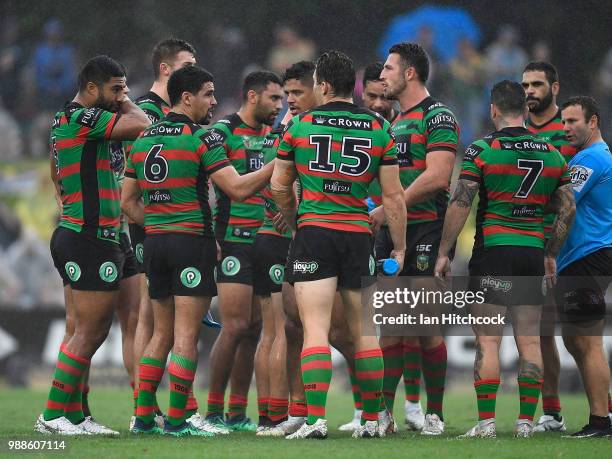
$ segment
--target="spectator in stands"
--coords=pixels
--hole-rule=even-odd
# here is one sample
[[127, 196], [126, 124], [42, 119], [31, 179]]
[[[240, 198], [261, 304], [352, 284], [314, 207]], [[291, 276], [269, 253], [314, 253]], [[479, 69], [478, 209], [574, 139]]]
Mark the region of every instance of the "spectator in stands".
[[496, 39], [486, 50], [486, 57], [489, 80], [489, 86], [496, 82], [506, 79], [517, 81], [521, 81], [522, 72], [528, 61], [528, 56], [524, 49], [517, 43], [518, 39], [518, 33], [514, 26], [506, 24], [501, 26]]
[[275, 30], [275, 43], [271, 49], [268, 56], [268, 67], [275, 72], [281, 74], [290, 66], [296, 62], [304, 60], [309, 61], [314, 59], [316, 50], [313, 42], [308, 39], [302, 37], [291, 27], [287, 25], [280, 25]]

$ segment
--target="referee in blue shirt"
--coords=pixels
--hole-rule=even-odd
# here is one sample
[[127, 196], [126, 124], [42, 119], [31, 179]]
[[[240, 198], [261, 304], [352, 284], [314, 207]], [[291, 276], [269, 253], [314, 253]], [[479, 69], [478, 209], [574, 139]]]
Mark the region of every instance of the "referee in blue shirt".
[[559, 308], [565, 346], [574, 358], [581, 373], [590, 406], [589, 423], [571, 437], [577, 438], [600, 437], [611, 437], [612, 431], [608, 403], [608, 392], [610, 381], [610, 370], [604, 353], [602, 336], [606, 310], [605, 294], [612, 275], [612, 155], [608, 145], [603, 141], [600, 130], [600, 116], [596, 101], [589, 97], [581, 96], [569, 99], [562, 107], [562, 119], [566, 136], [571, 145], [577, 147], [578, 152], [570, 162], [569, 166], [576, 203], [576, 217], [557, 259], [558, 284], [557, 289], [557, 304]]

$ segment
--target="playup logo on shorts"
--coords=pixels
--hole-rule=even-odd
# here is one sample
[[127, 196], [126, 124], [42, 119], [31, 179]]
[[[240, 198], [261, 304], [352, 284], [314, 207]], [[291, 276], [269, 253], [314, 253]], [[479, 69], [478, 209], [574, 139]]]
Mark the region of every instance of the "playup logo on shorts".
[[512, 281], [501, 279], [496, 278], [489, 276], [487, 276], [480, 279], [480, 288], [485, 289], [491, 288], [493, 290], [498, 291], [509, 292], [512, 288]]
[[314, 273], [319, 267], [317, 262], [311, 261], [303, 261], [295, 260], [293, 264], [293, 273], [304, 273], [302, 274], [309, 273]]
[[181, 282], [185, 287], [190, 288], [194, 288], [200, 284], [201, 280], [201, 275], [198, 269], [193, 267], [189, 267], [182, 270], [180, 277]]
[[221, 266], [222, 271], [224, 275], [229, 276], [233, 276], [237, 274], [240, 270], [240, 261], [236, 257], [232, 256], [228, 256], [222, 261]]
[[100, 266], [99, 272], [100, 278], [104, 281], [108, 283], [112, 283], [116, 280], [118, 275], [118, 271], [116, 266], [113, 262], [107, 261]]
[[74, 262], [67, 262], [65, 266], [65, 270], [70, 280], [74, 282], [78, 281], [81, 276], [81, 270], [78, 264]]
[[281, 264], [275, 264], [270, 267], [269, 274], [270, 278], [274, 283], [278, 285], [282, 284], [282, 283], [284, 279], [284, 266]]

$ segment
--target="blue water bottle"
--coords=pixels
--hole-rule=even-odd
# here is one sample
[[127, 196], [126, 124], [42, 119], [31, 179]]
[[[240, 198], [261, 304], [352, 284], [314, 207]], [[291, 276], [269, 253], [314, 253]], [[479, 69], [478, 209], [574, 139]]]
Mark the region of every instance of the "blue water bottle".
[[393, 258], [388, 258], [379, 261], [379, 270], [383, 275], [388, 276], [392, 276], [396, 274], [399, 270], [399, 265], [397, 261]]

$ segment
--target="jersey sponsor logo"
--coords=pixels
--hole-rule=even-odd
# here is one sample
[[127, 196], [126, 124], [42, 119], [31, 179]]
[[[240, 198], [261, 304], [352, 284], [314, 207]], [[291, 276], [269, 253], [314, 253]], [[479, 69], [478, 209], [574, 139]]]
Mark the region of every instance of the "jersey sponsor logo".
[[521, 217], [536, 217], [537, 207], [533, 205], [521, 205], [519, 206], [514, 206], [512, 210], [512, 216], [520, 218]]
[[500, 279], [489, 276], [481, 278], [480, 285], [481, 288], [486, 290], [490, 288], [496, 291], [501, 291], [505, 293], [510, 291], [512, 288], [512, 282], [508, 280]]
[[180, 276], [181, 283], [188, 288], [195, 288], [200, 284], [201, 280], [201, 274], [199, 270], [194, 267], [187, 267], [181, 271]]
[[439, 107], [443, 107], [443, 104], [440, 102], [436, 102], [428, 107], [427, 107], [426, 111], [430, 111], [434, 109], [435, 108]]
[[229, 256], [224, 258], [221, 264], [221, 269], [224, 275], [229, 276], [233, 276], [237, 274], [240, 270], [241, 265], [239, 259], [233, 256]]
[[372, 131], [372, 120], [355, 119], [344, 116], [328, 116], [319, 114], [313, 116], [313, 125], [336, 127], [340, 128], [361, 130], [368, 131]]
[[100, 237], [107, 239], [110, 239], [115, 240], [117, 235], [116, 230], [112, 228], [101, 228], [100, 233]]
[[144, 257], [144, 252], [143, 243], [140, 243], [140, 242], [136, 244], [135, 250], [135, 254], [137, 261], [141, 264], [143, 263]]
[[275, 264], [271, 266], [269, 270], [269, 274], [271, 281], [277, 285], [281, 285], [284, 279], [284, 265], [280, 264]]
[[443, 113], [445, 112], [437, 114], [432, 118], [427, 121], [427, 130], [431, 132], [432, 131], [440, 129], [447, 129], [454, 130], [456, 123], [455, 118], [449, 113]]
[[100, 277], [104, 282], [111, 283], [116, 280], [118, 275], [118, 271], [116, 266], [112, 261], [107, 261], [102, 264], [99, 269], [99, 273]]
[[573, 165], [570, 170], [570, 175], [572, 186], [575, 191], [581, 191], [589, 179], [594, 169], [579, 165]]
[[79, 266], [76, 262], [70, 262], [72, 261], [65, 263], [65, 270], [67, 275], [70, 280], [74, 282], [78, 281], [82, 274], [81, 270]]
[[477, 145], [472, 144], [465, 150], [464, 155], [464, 160], [473, 162], [476, 157], [483, 151], [483, 148]]
[[246, 167], [248, 172], [253, 172], [258, 170], [262, 168], [264, 163], [264, 155], [263, 151], [259, 150], [246, 150], [246, 163], [247, 161]]
[[52, 124], [52, 129], [55, 128], [59, 127], [61, 122], [61, 118], [59, 114], [57, 114], [54, 118]]
[[549, 151], [547, 143], [540, 142], [532, 140], [524, 140], [515, 142], [507, 141], [502, 141], [501, 146], [503, 150], [508, 150], [531, 151], [541, 151], [545, 152]]
[[125, 156], [122, 144], [120, 141], [111, 141], [109, 144], [110, 168], [118, 175], [121, 175], [124, 170], [125, 160]]
[[245, 149], [250, 150], [259, 150], [263, 147], [264, 139], [260, 137], [257, 136], [243, 135], [242, 138], [243, 143], [245, 147]]
[[396, 144], [398, 153], [397, 158], [398, 164], [400, 168], [411, 167], [413, 164], [411, 156], [410, 148], [411, 142], [411, 134], [403, 134], [396, 137]]
[[158, 124], [151, 127], [144, 133], [143, 137], [148, 137], [161, 135], [168, 136], [177, 136], [182, 135], [183, 131], [183, 126], [174, 126], [162, 124]]
[[432, 244], [420, 244], [415, 247], [416, 252], [431, 252], [432, 248]]
[[159, 189], [157, 190], [148, 190], [148, 198], [150, 203], [166, 203], [172, 201], [172, 196], [170, 190]]
[[94, 128], [97, 122], [103, 111], [102, 109], [96, 107], [92, 107], [83, 110], [79, 115], [76, 120], [76, 122], [82, 125], [87, 127]]
[[340, 194], [347, 195], [351, 193], [352, 184], [349, 182], [335, 180], [323, 179], [323, 191], [328, 193], [335, 194]]
[[225, 139], [225, 135], [222, 131], [218, 129], [212, 128], [201, 136], [200, 138], [205, 145], [206, 145], [209, 150], [218, 147], [222, 146]]
[[303, 261], [295, 260], [293, 264], [293, 273], [300, 273], [304, 274], [308, 273], [312, 274], [317, 270], [319, 266], [317, 262], [311, 261]]
[[263, 146], [265, 148], [270, 148], [274, 146], [275, 138], [276, 137], [268, 137], [264, 139]]
[[416, 265], [417, 269], [421, 271], [425, 271], [429, 266], [429, 259], [430, 259], [429, 255], [421, 254], [417, 256], [416, 261]]
[[234, 228], [232, 231], [232, 235], [239, 238], [250, 239], [253, 235], [253, 231], [249, 229], [241, 228]]
[[156, 113], [148, 109], [145, 109], [143, 110], [151, 122], [154, 123], [158, 121], [159, 121], [159, 115]]

